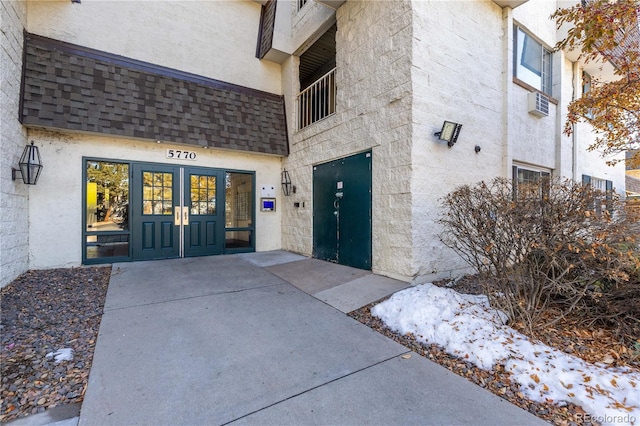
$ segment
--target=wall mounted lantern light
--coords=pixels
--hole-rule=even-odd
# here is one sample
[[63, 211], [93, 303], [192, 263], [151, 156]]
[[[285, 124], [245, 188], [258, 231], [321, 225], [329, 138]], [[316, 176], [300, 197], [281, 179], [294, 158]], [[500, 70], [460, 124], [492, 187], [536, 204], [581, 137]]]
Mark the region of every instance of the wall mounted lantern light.
[[33, 140], [31, 144], [26, 146], [20, 159], [19, 164], [19, 169], [12, 168], [12, 180], [16, 180], [18, 172], [25, 184], [35, 185], [38, 179], [43, 166], [38, 147], [34, 145]]
[[441, 131], [434, 134], [436, 136], [441, 140], [446, 141], [448, 146], [451, 147], [455, 144], [459, 135], [462, 125], [460, 124], [448, 121], [444, 121], [443, 126]]
[[296, 187], [292, 184], [290, 176], [288, 171], [286, 169], [282, 171], [281, 176], [281, 180], [282, 190], [285, 196], [288, 196], [296, 192]]

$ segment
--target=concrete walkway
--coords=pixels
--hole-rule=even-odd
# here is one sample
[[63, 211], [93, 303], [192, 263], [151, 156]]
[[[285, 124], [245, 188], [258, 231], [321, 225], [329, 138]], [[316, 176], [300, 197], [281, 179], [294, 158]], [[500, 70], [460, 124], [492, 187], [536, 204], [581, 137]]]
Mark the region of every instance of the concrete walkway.
[[80, 414], [79, 425], [189, 425], [250, 424], [304, 425], [309, 424], [401, 424], [504, 425], [545, 424], [541, 420], [420, 356], [343, 314], [407, 286], [407, 284], [362, 271], [278, 251], [263, 253], [114, 264], [88, 387]]

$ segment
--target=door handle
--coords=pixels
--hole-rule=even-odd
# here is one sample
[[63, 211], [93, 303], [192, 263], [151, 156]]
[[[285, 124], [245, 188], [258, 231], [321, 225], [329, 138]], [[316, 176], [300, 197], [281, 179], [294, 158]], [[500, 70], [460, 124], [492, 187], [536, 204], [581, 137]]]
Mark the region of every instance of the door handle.
[[186, 226], [189, 225], [189, 207], [183, 207], [182, 210], [182, 224]]
[[186, 225], [184, 226], [189, 225], [189, 208], [187, 207], [174, 207], [174, 224], [175, 226]]

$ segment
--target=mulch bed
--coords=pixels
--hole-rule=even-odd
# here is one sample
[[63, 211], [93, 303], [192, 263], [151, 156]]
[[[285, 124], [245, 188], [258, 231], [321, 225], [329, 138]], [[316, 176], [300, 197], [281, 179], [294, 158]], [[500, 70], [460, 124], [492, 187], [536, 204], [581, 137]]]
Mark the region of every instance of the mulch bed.
[[[1, 334], [0, 369], [0, 421], [5, 422], [57, 406], [82, 402], [87, 384], [110, 275], [110, 267], [79, 268], [30, 271], [17, 278], [14, 282], [0, 290], [0, 330]], [[590, 425], [583, 421], [585, 413], [580, 407], [572, 404], [561, 406], [530, 401], [523, 395], [501, 365], [490, 371], [482, 370], [470, 363], [450, 355], [435, 344], [425, 345], [419, 342], [411, 335], [400, 335], [390, 330], [377, 318], [371, 316], [370, 309], [379, 301], [348, 314], [352, 317], [412, 350], [541, 418], [557, 425]], [[638, 369], [638, 360], [621, 356], [624, 350], [609, 331], [600, 329], [584, 330], [567, 322], [534, 336], [549, 345], [581, 357], [591, 362], [608, 360], [615, 365], [625, 365]], [[466, 276], [453, 282], [441, 281], [433, 284], [449, 287], [461, 293], [480, 294], [481, 288], [475, 276]], [[45, 355], [62, 348], [73, 348], [73, 360], [57, 363]]]
[[[0, 366], [0, 421], [5, 422], [20, 417], [41, 412], [62, 404], [81, 403], [87, 384], [110, 275], [110, 267], [88, 267], [81, 268], [42, 270], [26, 272], [0, 291], [0, 331], [1, 335]], [[56, 363], [54, 358], [45, 355], [63, 348], [73, 348], [73, 360]]]

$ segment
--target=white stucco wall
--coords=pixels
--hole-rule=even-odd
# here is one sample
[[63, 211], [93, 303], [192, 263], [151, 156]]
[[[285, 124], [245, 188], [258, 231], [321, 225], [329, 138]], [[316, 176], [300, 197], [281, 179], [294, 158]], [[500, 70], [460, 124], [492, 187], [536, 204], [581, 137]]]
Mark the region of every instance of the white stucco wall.
[[[563, 159], [568, 159], [560, 163], [558, 175], [570, 178], [580, 182], [583, 174], [606, 180], [611, 180], [617, 193], [624, 196], [625, 192], [625, 166], [624, 161], [618, 163], [614, 166], [607, 165], [607, 161], [614, 160], [624, 160], [624, 154], [603, 157], [602, 150], [589, 150], [597, 138], [590, 125], [584, 122], [580, 122], [574, 126], [574, 132], [571, 136], [561, 135], [562, 141], [561, 150]], [[559, 128], [564, 129], [568, 104], [573, 100], [582, 96], [582, 75], [584, 70], [593, 77], [606, 82], [614, 77], [608, 64], [603, 67], [600, 63], [583, 64], [582, 61], [572, 62], [563, 54], [563, 82], [561, 102], [562, 108], [558, 123]], [[567, 150], [572, 150], [571, 155]]]
[[528, 98], [530, 91], [515, 84], [509, 124], [514, 134], [512, 142], [513, 161], [534, 165], [552, 170], [556, 167], [556, 139], [559, 130], [555, 119], [558, 107], [552, 103], [549, 104], [549, 115], [545, 117], [538, 117], [528, 112]]
[[296, 10], [297, 6], [297, 1], [286, 0], [278, 1], [278, 8], [282, 8], [285, 12], [289, 9], [289, 16], [291, 16], [291, 26], [290, 51], [293, 53], [301, 53], [320, 37], [329, 27], [335, 23], [335, 14], [333, 10], [312, 0], [307, 2], [300, 10]]
[[558, 8], [558, 0], [530, 0], [520, 6], [512, 10], [514, 20], [520, 25], [536, 37], [552, 48], [556, 42], [557, 29], [554, 21], [550, 19], [551, 14]]
[[[455, 274], [467, 267], [459, 256], [442, 244], [438, 236], [442, 229], [436, 221], [442, 212], [440, 199], [461, 185], [491, 179], [502, 174], [503, 141], [502, 136], [503, 113], [502, 68], [502, 11], [493, 1], [468, 2], [464, 1], [430, 2], [414, 1], [413, 65], [412, 70], [413, 92], [413, 176], [411, 190], [413, 197], [412, 211], [413, 271], [418, 283]], [[433, 134], [440, 131], [444, 120], [463, 124], [458, 142], [450, 148]], [[476, 145], [480, 148], [480, 153], [475, 152]]]
[[23, 29], [26, 23], [26, 6], [24, 2], [2, 1], [0, 5], [0, 202], [0, 287], [5, 286], [18, 275], [28, 269], [28, 199], [30, 186], [23, 184], [21, 179], [11, 180], [11, 168], [17, 168], [22, 151], [27, 143], [26, 131], [18, 121], [20, 82], [22, 66]]
[[614, 166], [606, 165], [607, 160], [624, 160], [624, 154], [609, 156], [603, 156], [601, 150], [590, 150], [590, 146], [595, 142], [595, 136], [591, 131], [591, 127], [585, 123], [581, 122], [574, 126], [575, 131], [576, 149], [578, 153], [575, 166], [576, 174], [576, 180], [581, 181], [583, 174], [597, 178], [612, 181], [614, 189], [618, 194], [624, 196], [625, 192], [625, 165], [624, 161], [620, 162]]
[[[166, 163], [188, 166], [208, 167], [256, 172], [256, 197], [253, 204], [256, 211], [255, 238], [257, 251], [273, 250], [281, 248], [280, 209], [275, 212], [259, 212], [260, 185], [269, 185], [279, 188], [281, 157], [188, 147], [197, 152], [197, 161], [171, 162], [165, 158], [166, 148], [185, 149], [179, 145], [136, 141], [86, 135], [69, 134], [32, 130], [28, 135], [41, 149], [41, 154], [46, 165], [37, 186], [31, 188], [30, 201], [29, 253], [32, 269], [79, 266], [82, 259], [82, 211], [83, 207], [82, 186], [83, 157], [92, 157], [102, 159], [123, 160]], [[278, 190], [276, 206], [280, 206], [282, 198]]]
[[[312, 0], [309, 1], [298, 11], [298, 0], [277, 0], [275, 25], [272, 43], [272, 48], [280, 52], [275, 58], [286, 60], [288, 55], [296, 54], [300, 54], [318, 39], [329, 27], [335, 23], [335, 11]], [[278, 60], [279, 63], [283, 61]]]
[[[582, 174], [614, 181], [615, 189], [620, 193], [624, 193], [624, 165], [620, 164], [615, 167], [607, 166], [606, 161], [599, 152], [587, 150], [595, 138], [589, 125], [582, 123], [577, 126], [574, 137], [563, 134], [568, 104], [574, 99], [582, 95], [582, 64], [572, 62], [569, 58], [576, 60], [575, 55], [568, 55], [564, 52], [555, 52], [553, 56], [553, 97], [558, 101], [557, 105], [551, 105], [549, 117], [537, 118], [527, 113], [526, 102], [527, 90], [516, 85], [514, 91], [514, 100], [510, 122], [518, 136], [513, 139], [513, 161], [552, 169], [555, 176], [581, 181]], [[566, 27], [558, 31], [555, 23], [549, 16], [559, 7], [569, 7], [577, 1], [536, 0], [528, 2], [512, 11], [513, 21], [524, 27], [543, 42], [548, 48], [552, 48], [560, 38], [566, 36]], [[609, 68], [605, 66], [603, 70], [600, 64], [589, 64], [589, 73], [604, 78], [611, 78]]]
[[[457, 255], [442, 245], [438, 238], [439, 229], [436, 220], [440, 211], [438, 200], [459, 185], [491, 179], [496, 176], [510, 176], [512, 164], [539, 170], [549, 169], [557, 176], [581, 178], [582, 173], [614, 181], [616, 189], [624, 184], [624, 166], [609, 167], [597, 153], [587, 152], [586, 147], [594, 141], [588, 125], [579, 125], [575, 138], [563, 134], [567, 105], [581, 90], [581, 71], [560, 52], [554, 53], [553, 74], [553, 98], [548, 117], [538, 118], [528, 112], [529, 90], [513, 80], [513, 23], [517, 24], [528, 30], [551, 49], [557, 41], [556, 24], [548, 18], [556, 8], [556, 1], [531, 1], [516, 9], [501, 9], [491, 1], [454, 1], [440, 2], [414, 1], [412, 80], [413, 84], [413, 172], [412, 185], [413, 274], [418, 282], [458, 274], [468, 268]], [[437, 141], [433, 133], [439, 131], [444, 119], [464, 124], [457, 144], [451, 148]], [[476, 144], [482, 149], [477, 155], [473, 149]]]
[[[283, 93], [280, 65], [258, 60], [255, 55], [260, 19], [260, 5], [251, 0], [205, 1], [86, 1], [76, 5], [68, 1], [13, 1], [27, 11], [26, 28], [31, 33], [182, 71], [277, 94]], [[166, 163], [165, 152], [167, 148], [181, 149], [179, 145], [163, 144], [95, 135], [83, 135], [35, 130], [29, 130], [29, 137], [40, 147], [45, 166], [40, 182], [31, 189], [29, 226], [29, 257], [32, 268], [78, 266], [82, 258], [82, 156], [106, 159]], [[198, 151], [198, 160], [187, 165], [256, 172], [256, 198], [253, 205], [256, 210], [255, 238], [257, 251], [281, 249], [281, 203], [279, 190], [276, 213], [259, 212], [260, 188], [262, 184], [279, 188], [282, 161], [281, 157], [212, 149], [190, 148]]]
[[[291, 153], [285, 164], [298, 191], [286, 201], [283, 222], [283, 248], [308, 255], [312, 253], [312, 187], [313, 165], [372, 149], [373, 209], [373, 272], [410, 280], [412, 255], [410, 182], [411, 174], [411, 9], [409, 1], [380, 1], [372, 2], [348, 1], [337, 10], [336, 58], [337, 66], [336, 76], [337, 94], [336, 114], [293, 134], [291, 141]], [[296, 64], [294, 60], [284, 63], [284, 74], [291, 74], [284, 79], [290, 117], [295, 118], [292, 107], [299, 88]], [[301, 202], [301, 207], [294, 210], [292, 202]]]
[[556, 80], [556, 84], [554, 90], [558, 99], [558, 104], [554, 118], [557, 130], [556, 137], [557, 141], [556, 148], [556, 166], [554, 172], [555, 176], [576, 180], [575, 160], [578, 152], [575, 147], [576, 139], [566, 135], [563, 131], [567, 115], [567, 108], [570, 102], [581, 94], [581, 71], [579, 66], [568, 60], [563, 52], [557, 52], [554, 71], [560, 78]]
[[250, 0], [198, 1], [140, 1], [136, 0], [120, 1], [85, 1], [80, 4], [73, 4], [69, 1], [33, 1], [29, 0], [27, 31], [40, 35], [143, 61], [273, 93], [281, 94], [279, 65], [271, 62], [258, 60], [255, 55], [261, 8], [259, 4]]
[[[531, 91], [514, 83], [510, 107], [509, 122], [512, 132], [512, 160], [522, 164], [528, 164], [552, 170], [557, 168], [557, 149], [562, 128], [558, 126], [557, 117], [559, 111], [554, 103], [550, 103], [549, 117], [538, 117], [528, 113], [528, 97]], [[527, 2], [512, 11], [513, 22], [544, 44], [546, 48], [552, 50], [556, 42], [556, 29], [555, 22], [549, 17], [557, 9], [556, 0], [537, 0]], [[550, 95], [557, 99], [562, 95], [561, 91], [564, 86], [563, 75], [559, 73], [561, 57], [560, 53], [554, 53], [553, 58], [553, 91]]]

